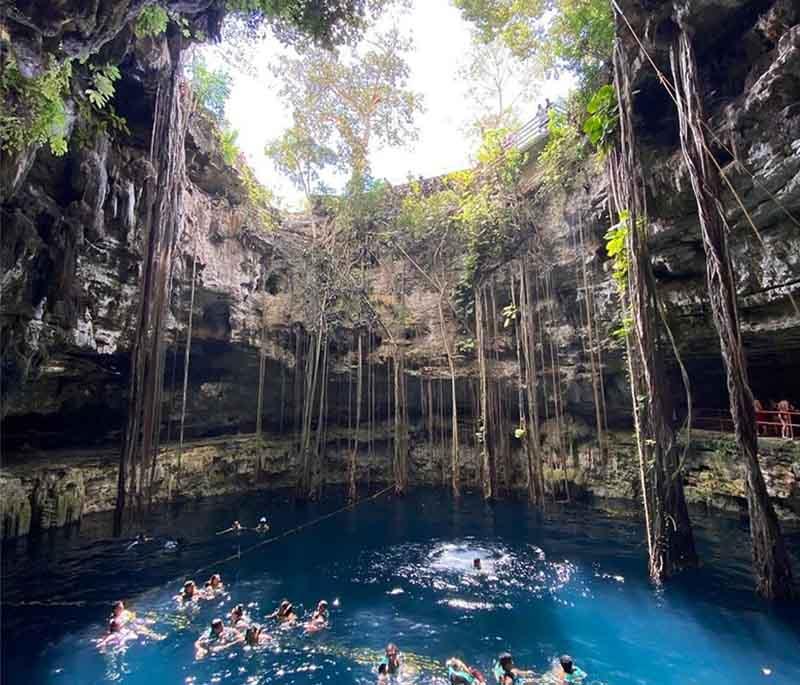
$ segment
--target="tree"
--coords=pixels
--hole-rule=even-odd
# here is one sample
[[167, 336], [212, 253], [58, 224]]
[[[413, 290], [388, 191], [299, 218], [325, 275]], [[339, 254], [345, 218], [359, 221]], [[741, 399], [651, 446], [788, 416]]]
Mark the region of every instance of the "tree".
[[294, 185], [304, 193], [309, 203], [314, 194], [322, 190], [320, 174], [324, 168], [336, 162], [337, 157], [332, 150], [316, 142], [312, 136], [300, 126], [296, 124], [284, 132], [280, 137], [269, 142], [265, 149], [265, 153], [273, 162], [278, 170], [289, 178]]
[[231, 75], [224, 69], [210, 69], [202, 56], [195, 53], [188, 67], [190, 81], [197, 103], [206, 109], [221, 126], [225, 123], [225, 108], [231, 92]]
[[400, 145], [417, 137], [413, 117], [422, 107], [421, 96], [408, 88], [409, 69], [405, 56], [412, 44], [402, 36], [396, 27], [364, 41], [363, 49], [329, 51], [312, 47], [300, 57], [284, 57], [274, 71], [282, 82], [281, 94], [293, 108], [295, 123], [318, 143], [335, 149], [342, 168], [350, 172], [351, 182], [362, 185], [369, 172], [368, 156], [372, 144]]
[[372, 22], [388, 6], [400, 0], [226, 0], [227, 11], [239, 20], [230, 36], [244, 40], [252, 37], [264, 25], [269, 26], [278, 38], [286, 44], [303, 43], [310, 40], [317, 45], [328, 48], [357, 41]]
[[564, 69], [574, 72], [588, 89], [596, 87], [604, 66], [610, 60], [614, 36], [614, 24], [610, 3], [606, 0], [453, 0], [467, 21], [474, 23], [483, 41], [488, 42], [500, 38], [514, 54], [523, 59], [535, 57], [547, 71], [554, 72]]
[[471, 127], [482, 137], [488, 129], [510, 128], [518, 124], [520, 106], [535, 97], [538, 89], [537, 81], [541, 74], [532, 61], [523, 61], [517, 58], [502, 40], [495, 38], [488, 43], [481, 41], [477, 33], [474, 37], [472, 48], [465, 63], [459, 70], [459, 77], [467, 83], [466, 94], [473, 105]]

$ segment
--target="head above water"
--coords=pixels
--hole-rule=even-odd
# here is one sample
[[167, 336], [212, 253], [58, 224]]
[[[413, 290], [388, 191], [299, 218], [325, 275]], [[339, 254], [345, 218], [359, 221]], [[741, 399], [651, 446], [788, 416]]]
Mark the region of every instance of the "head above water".
[[112, 613], [115, 617], [121, 615], [125, 610], [124, 602], [120, 600], [115, 602], [112, 609]]
[[214, 634], [219, 635], [223, 633], [224, 629], [224, 625], [222, 619], [218, 618], [214, 618], [211, 623], [211, 629]]
[[570, 674], [573, 672], [574, 666], [571, 656], [565, 654], [560, 656], [559, 661], [561, 666], [565, 673]]
[[194, 580], [187, 580], [183, 587], [183, 591], [185, 595], [190, 596], [194, 594], [196, 587]]
[[508, 670], [513, 667], [513, 658], [511, 654], [507, 652], [499, 654], [498, 661], [499, 663], [504, 670]]
[[245, 634], [245, 640], [248, 645], [255, 645], [258, 643], [262, 627], [260, 626], [253, 625], [248, 627]]
[[244, 612], [244, 608], [242, 604], [237, 604], [231, 611], [231, 615], [237, 618], [241, 618], [243, 616]]
[[221, 578], [220, 574], [213, 574], [210, 578], [210, 582], [212, 587], [217, 587], [222, 584]]
[[259, 521], [260, 524], [264, 525], [268, 522], [267, 521], [266, 517], [261, 517]]
[[317, 609], [319, 611], [327, 611], [328, 607], [328, 602], [325, 600], [321, 600], [318, 602]]
[[473, 561], [473, 567], [476, 569], [480, 569], [481, 567], [481, 559], [479, 558], [475, 558]]
[[388, 643], [385, 649], [385, 655], [391, 659], [395, 659], [398, 657], [399, 653], [398, 647], [393, 643]]
[[112, 634], [120, 632], [122, 628], [122, 623], [118, 620], [116, 618], [112, 618], [109, 622], [109, 633]]

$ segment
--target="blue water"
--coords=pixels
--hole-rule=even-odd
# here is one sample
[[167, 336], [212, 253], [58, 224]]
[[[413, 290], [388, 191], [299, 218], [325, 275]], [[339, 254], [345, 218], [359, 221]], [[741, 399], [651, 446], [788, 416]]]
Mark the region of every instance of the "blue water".
[[[598, 509], [559, 508], [540, 515], [522, 503], [502, 502], [489, 506], [469, 495], [457, 503], [440, 493], [424, 492], [403, 499], [381, 498], [193, 577], [202, 584], [212, 571], [220, 571], [230, 595], [189, 610], [178, 610], [172, 597], [195, 569], [264, 540], [255, 534], [215, 536], [236, 517], [249, 526], [266, 514], [276, 534], [337, 508], [337, 502], [302, 506], [272, 494], [215, 500], [160, 512], [147, 526], [160, 540], [126, 551], [126, 543], [110, 537], [108, 517], [85, 519], [81, 533], [66, 531], [4, 547], [3, 569], [2, 663], [4, 683], [83, 685], [93, 683], [203, 685], [208, 684], [375, 683], [374, 667], [387, 640], [397, 642], [410, 667], [403, 683], [443, 683], [443, 660], [455, 654], [488, 673], [498, 652], [511, 650], [518, 665], [545, 673], [556, 655], [567, 651], [588, 675], [587, 684], [655, 684], [797, 685], [800, 681], [800, 609], [772, 609], [752, 596], [747, 531], [738, 520], [695, 516], [697, 538], [704, 565], [659, 591], [647, 583], [641, 526], [629, 510], [610, 515]], [[318, 599], [338, 600], [329, 629], [309, 637], [300, 630], [274, 631], [276, 643], [255, 650], [239, 648], [197, 662], [192, 645], [214, 616], [225, 616], [234, 604], [244, 602], [253, 618], [260, 619], [284, 597], [310, 612]], [[148, 617], [161, 640], [144, 638], [128, 643], [125, 649], [100, 652], [94, 642], [102, 635], [110, 602], [123, 597], [139, 617]], [[179, 551], [163, 550], [163, 539], [181, 537]], [[475, 555], [485, 560], [482, 573], [471, 568]], [[800, 535], [790, 536], [793, 551], [799, 548]], [[34, 602], [80, 605], [38, 607]]]

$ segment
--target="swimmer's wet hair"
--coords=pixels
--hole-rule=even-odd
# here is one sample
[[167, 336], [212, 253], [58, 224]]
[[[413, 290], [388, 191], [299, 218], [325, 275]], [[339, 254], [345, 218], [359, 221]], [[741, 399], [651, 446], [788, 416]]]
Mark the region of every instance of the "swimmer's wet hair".
[[571, 656], [565, 654], [560, 657], [559, 661], [562, 668], [568, 674], [572, 673], [574, 666]]

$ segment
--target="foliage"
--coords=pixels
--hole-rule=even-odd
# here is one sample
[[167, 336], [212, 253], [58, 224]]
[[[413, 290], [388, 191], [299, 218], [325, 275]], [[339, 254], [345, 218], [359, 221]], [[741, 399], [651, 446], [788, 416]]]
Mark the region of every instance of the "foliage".
[[169, 19], [166, 9], [157, 5], [148, 5], [142, 9], [134, 25], [134, 33], [137, 38], [152, 37], [160, 35], [166, 31]]
[[569, 186], [572, 179], [574, 179], [577, 165], [586, 158], [584, 139], [579, 129], [566, 113], [551, 109], [549, 113], [548, 129], [549, 133], [548, 140], [538, 158], [538, 164], [542, 174], [542, 191], [546, 193], [554, 192]]
[[65, 98], [69, 93], [72, 65], [70, 61], [59, 64], [53, 61], [44, 73], [32, 79], [27, 79], [22, 76], [14, 59], [9, 58], [0, 75], [0, 96], [4, 105], [0, 116], [0, 148], [5, 152], [19, 151], [32, 144], [47, 144], [55, 156], [63, 155], [67, 149], [68, 114]]
[[121, 75], [119, 68], [115, 65], [107, 64], [99, 66], [89, 64], [89, 69], [91, 81], [91, 86], [84, 91], [90, 103], [98, 109], [102, 110], [114, 96], [115, 92], [115, 82], [120, 79]]
[[517, 319], [518, 313], [518, 308], [513, 304], [509, 304], [503, 308], [501, 313], [503, 318], [503, 327], [507, 328]]
[[470, 128], [481, 137], [490, 129], [515, 127], [519, 122], [519, 106], [535, 97], [541, 73], [532, 60], [524, 61], [517, 58], [499, 37], [487, 43], [474, 39], [465, 64], [459, 70], [458, 75], [466, 84], [466, 96], [472, 107]]
[[606, 251], [612, 262], [612, 276], [623, 303], [622, 325], [619, 329], [612, 331], [612, 335], [617, 338], [624, 339], [632, 329], [633, 321], [625, 304], [625, 295], [628, 285], [628, 275], [629, 265], [628, 242], [630, 222], [630, 216], [628, 210], [624, 210], [620, 212], [618, 223], [611, 227], [605, 234], [606, 246]]
[[221, 125], [225, 120], [225, 107], [231, 92], [232, 79], [229, 73], [224, 69], [210, 69], [201, 55], [195, 54], [189, 66], [189, 76], [192, 89], [198, 104], [210, 112], [217, 122]]
[[587, 106], [588, 117], [584, 123], [583, 130], [587, 135], [591, 143], [603, 154], [610, 145], [613, 134], [617, 128], [618, 120], [618, 108], [615, 90], [613, 86], [608, 84], [599, 88], [592, 96]]
[[329, 49], [336, 46], [355, 43], [363, 34], [364, 30], [391, 4], [404, 4], [402, 0], [227, 0], [227, 10], [239, 18], [236, 39], [247, 41], [265, 24], [269, 25], [277, 37], [286, 44], [296, 44], [311, 40], [314, 44]]
[[590, 88], [596, 87], [604, 65], [610, 58], [614, 35], [613, 15], [608, 0], [454, 0], [454, 4], [461, 10], [466, 20], [473, 22], [485, 43], [499, 37], [520, 58], [535, 57], [549, 72], [566, 69], [576, 73], [583, 84]]
[[364, 51], [329, 51], [317, 48], [309, 50], [300, 57], [284, 57], [274, 70], [282, 82], [281, 93], [293, 108], [295, 124], [318, 144], [335, 150], [341, 167], [350, 172], [351, 182], [361, 183], [369, 175], [368, 154], [373, 144], [399, 145], [416, 137], [413, 115], [421, 109], [421, 97], [408, 88], [409, 68], [405, 58], [411, 42], [402, 37], [396, 28], [375, 36]]
[[440, 180], [426, 193], [419, 184], [411, 183], [401, 203], [396, 222], [397, 233], [396, 240], [409, 240], [422, 245], [431, 245], [432, 249], [417, 255], [423, 265], [442, 249], [442, 237], [450, 233], [458, 240], [458, 250], [462, 257], [460, 280], [455, 286], [453, 298], [459, 311], [466, 316], [472, 315], [474, 290], [488, 272], [503, 260], [527, 226], [526, 202], [517, 187], [525, 155], [513, 147], [505, 148], [503, 142], [507, 136], [507, 131], [499, 129], [487, 132], [474, 169], [450, 174]]
[[238, 130], [230, 128], [223, 128], [219, 130], [219, 140], [221, 153], [226, 164], [230, 166], [234, 166], [240, 156], [241, 152], [237, 144]]
[[465, 338], [467, 339], [458, 340], [455, 345], [456, 351], [460, 354], [468, 355], [474, 353], [476, 343], [474, 338]]
[[336, 155], [331, 149], [316, 142], [310, 134], [300, 126], [296, 124], [284, 132], [282, 136], [269, 142], [265, 149], [265, 154], [271, 159], [278, 170], [289, 178], [298, 189], [302, 190], [308, 199], [314, 194], [323, 190], [320, 175], [324, 168], [336, 162]]
[[605, 235], [607, 253], [612, 262], [612, 276], [619, 292], [624, 293], [627, 288], [627, 280], [629, 263], [628, 254], [628, 239], [630, 219], [628, 211], [624, 209], [620, 214], [618, 223], [610, 228]]

